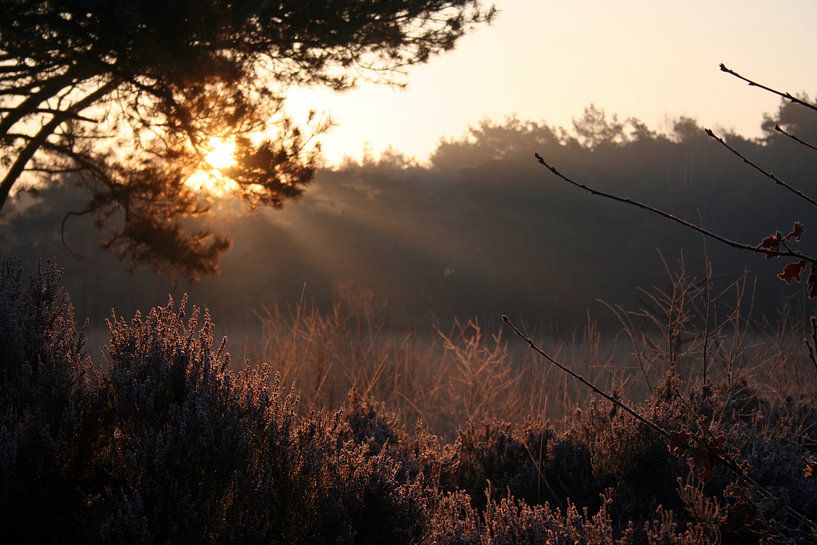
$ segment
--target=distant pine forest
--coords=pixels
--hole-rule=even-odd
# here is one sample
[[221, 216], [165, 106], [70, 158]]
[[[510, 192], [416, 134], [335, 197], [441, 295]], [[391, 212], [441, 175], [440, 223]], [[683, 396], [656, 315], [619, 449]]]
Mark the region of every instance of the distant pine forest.
[[[639, 303], [643, 290], [667, 283], [666, 269], [682, 259], [689, 274], [701, 276], [708, 255], [718, 285], [726, 286], [750, 268], [753, 317], [773, 323], [782, 306], [804, 311], [803, 287], [777, 281], [780, 264], [731, 249], [635, 208], [593, 197], [555, 178], [534, 159], [535, 151], [576, 180], [616, 194], [640, 200], [740, 241], [754, 244], [773, 231], [787, 232], [796, 218], [804, 224], [806, 245], [815, 226], [802, 201], [785, 192], [708, 137], [695, 120], [681, 117], [660, 133], [633, 119], [621, 120], [592, 106], [567, 129], [511, 118], [502, 123], [483, 121], [459, 139], [442, 140], [427, 165], [419, 165], [396, 152], [320, 171], [304, 196], [279, 210], [258, 210], [247, 215], [236, 202], [217, 203], [211, 222], [234, 241], [216, 276], [201, 278], [198, 283], [174, 282], [143, 267], [129, 273], [128, 265], [100, 247], [107, 234], [96, 229], [90, 216], [74, 215], [62, 222], [67, 210], [82, 211], [87, 197], [66, 178], [62, 184], [20, 193], [2, 219], [0, 242], [4, 254], [20, 257], [27, 267], [44, 257], [57, 257], [78, 315], [100, 327], [112, 308], [127, 313], [188, 293], [193, 302], [209, 308], [221, 323], [238, 327], [256, 325], [258, 314], [275, 305], [291, 306], [304, 298], [327, 309], [340, 291], [354, 291], [384, 305], [381, 316], [390, 326], [424, 328], [456, 318], [476, 318], [492, 324], [505, 312], [554, 334], [572, 331], [586, 323], [588, 312], [605, 328], [619, 323], [599, 299], [611, 305]], [[795, 105], [783, 103], [778, 111], [759, 120], [764, 135], [756, 140], [717, 130], [730, 145], [806, 193], [817, 194], [817, 156], [773, 130], [776, 123], [789, 128], [805, 140], [817, 141], [817, 118]]]

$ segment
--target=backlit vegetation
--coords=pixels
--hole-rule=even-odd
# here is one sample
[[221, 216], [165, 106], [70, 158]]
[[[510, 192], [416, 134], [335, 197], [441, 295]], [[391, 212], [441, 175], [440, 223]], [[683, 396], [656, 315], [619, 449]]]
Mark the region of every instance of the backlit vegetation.
[[[662, 309], [669, 325], [662, 336], [640, 334], [636, 321], [627, 329], [644, 370], [620, 372], [609, 358], [584, 371], [625, 399], [628, 393], [641, 398], [636, 409], [666, 430], [712, 433], [744, 465], [747, 475], [778, 499], [773, 502], [745, 488], [727, 468], [693, 459], [605, 401], [586, 401], [583, 394], [533, 360], [517, 357], [504, 341], [471, 323], [443, 333], [430, 345], [412, 337], [397, 338], [378, 334], [375, 310], [368, 303], [341, 301], [327, 314], [303, 305], [290, 312], [272, 309], [266, 320], [266, 344], [257, 348], [267, 363], [248, 367], [231, 363], [223, 343], [214, 342], [211, 317], [181, 301], [129, 319], [113, 315], [104, 363], [96, 366], [84, 351], [82, 328], [77, 327], [56, 266], [44, 264], [26, 280], [17, 264], [5, 260], [0, 269], [1, 332], [0, 515], [6, 533], [41, 543], [59, 538], [76, 542], [194, 543], [708, 543], [811, 542], [814, 529], [787, 510], [790, 505], [807, 520], [817, 518], [817, 481], [814, 477], [815, 368], [795, 337], [801, 324], [787, 324], [757, 347], [744, 337], [740, 314], [728, 314], [703, 340], [691, 317], [704, 294], [690, 289], [697, 281], [677, 275], [666, 293], [691, 295]], [[589, 363], [604, 355], [599, 342], [572, 356], [564, 345], [567, 360]], [[708, 381], [702, 382], [703, 357], [708, 361]], [[558, 402], [541, 397], [559, 391]]]
[[[262, 317], [262, 343], [244, 347], [251, 361], [232, 363], [225, 340], [217, 341], [209, 312], [173, 301], [132, 318], [111, 314], [103, 360], [92, 361], [55, 263], [42, 264], [26, 279], [18, 261], [0, 260], [0, 525], [13, 542], [126, 543], [319, 543], [516, 544], [520, 543], [689, 545], [817, 542], [817, 318], [803, 319], [784, 308], [773, 324], [752, 319], [753, 292], [746, 275], [723, 285], [706, 262], [703, 275], [690, 274], [682, 257], [676, 264], [665, 263], [666, 281], [654, 289], [642, 290], [638, 306], [608, 305], [622, 332], [608, 339], [589, 321], [581, 336], [535, 340], [503, 315], [511, 330], [527, 342], [530, 353], [477, 321], [457, 322], [428, 336], [384, 329], [374, 297], [345, 289], [325, 312], [304, 299], [292, 308], [272, 307]], [[817, 259], [799, 246], [803, 225], [796, 221], [790, 233], [774, 232], [755, 245], [736, 242], [651, 206], [593, 189], [560, 173], [540, 156], [540, 162], [563, 180], [598, 195], [642, 208], [740, 250], [784, 260], [779, 278], [787, 283], [803, 281], [811, 298], [817, 296]]]

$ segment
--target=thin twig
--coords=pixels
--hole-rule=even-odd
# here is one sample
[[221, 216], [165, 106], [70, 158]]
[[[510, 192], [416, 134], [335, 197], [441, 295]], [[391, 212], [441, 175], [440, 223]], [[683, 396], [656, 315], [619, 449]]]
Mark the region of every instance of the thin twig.
[[641, 351], [639, 348], [635, 334], [635, 327], [632, 320], [627, 311], [618, 306], [614, 306], [602, 299], [597, 299], [597, 301], [604, 305], [614, 314], [621, 324], [630, 341], [632, 347], [640, 369], [650, 393], [653, 395], [654, 391], [649, 378], [647, 368], [645, 367]]
[[774, 174], [764, 169], [746, 157], [713, 132], [708, 128], [704, 130], [706, 134], [717, 141], [728, 150], [739, 158], [745, 163], [749, 165], [759, 172], [787, 190], [791, 192], [815, 206], [817, 206], [817, 201], [808, 196], [798, 189], [792, 186], [780, 179]]
[[784, 98], [792, 102], [811, 109], [817, 111], [817, 105], [812, 104], [796, 97], [787, 92], [782, 92], [754, 81], [741, 75], [733, 70], [730, 69], [722, 63], [719, 66], [720, 70], [733, 76], [745, 82], [750, 86], [757, 87]]
[[684, 219], [644, 203], [627, 198], [600, 191], [570, 178], [562, 173], [553, 166], [547, 163], [541, 155], [534, 153], [538, 162], [558, 177], [572, 185], [590, 193], [595, 196], [601, 196], [614, 201], [630, 205], [647, 211], [679, 224], [683, 226], [736, 249], [747, 251], [764, 255], [770, 258], [775, 257], [792, 257], [803, 260], [812, 264], [817, 264], [817, 258], [789, 249], [782, 251], [768, 249], [735, 241], [696, 225]]
[[103, 204], [99, 203], [97, 204], [93, 204], [83, 210], [77, 211], [70, 211], [66, 213], [61, 222], [60, 227], [60, 236], [62, 244], [73, 258], [78, 259], [82, 259], [81, 255], [74, 252], [66, 242], [65, 237], [66, 224], [70, 217], [75, 216], [80, 217], [93, 212], [100, 208]]
[[814, 145], [808, 142], [803, 140], [795, 135], [783, 129], [778, 125], [775, 125], [775, 130], [780, 133], [784, 135], [806, 147], [815, 151], [817, 151], [817, 146]]
[[808, 349], [809, 356], [817, 370], [817, 354], [815, 354], [815, 350], [817, 350], [817, 317], [811, 315], [810, 322], [812, 330], [811, 335], [811, 344], [808, 339], [803, 340]]
[[[504, 313], [501, 317], [504, 322], [512, 328], [516, 335], [528, 344], [529, 348], [541, 356], [567, 374], [578, 380], [598, 395], [608, 400], [618, 407], [622, 409], [654, 432], [669, 440], [671, 445], [679, 440], [668, 431], [645, 417], [613, 395], [599, 388], [579, 374], [562, 364], [542, 350], [527, 334], [519, 329]], [[697, 439], [698, 446], [706, 449], [708, 455], [730, 470], [741, 479], [750, 485], [760, 494], [783, 506], [785, 510], [811, 528], [812, 531], [817, 532], [817, 524], [787, 504], [780, 498], [773, 494], [752, 478], [734, 461], [712, 448], [703, 441]], [[686, 445], [686, 448], [692, 448], [692, 445]]]
[[530, 349], [534, 351], [564, 372], [578, 380], [597, 394], [612, 402], [614, 404], [660, 435], [664, 436], [667, 440], [672, 440], [672, 435], [665, 429], [652, 422], [624, 403], [615, 396], [604, 391], [599, 388], [579, 374], [564, 365], [546, 353], [534, 343], [532, 339], [516, 327], [511, 321], [508, 316], [503, 314], [501, 317], [503, 321], [511, 327], [517, 336], [526, 341]]
[[82, 172], [83, 169], [70, 167], [71, 168], [57, 168], [35, 167], [28, 167], [24, 169], [24, 172], [32, 172], [48, 174], [66, 174]]
[[712, 267], [708, 255], [708, 250], [705, 237], [703, 241], [705, 268], [705, 325], [703, 351], [702, 357], [703, 371], [703, 383], [705, 388], [707, 384], [707, 376], [708, 366], [710, 331], [710, 317], [712, 298], [711, 299], [712, 276]]

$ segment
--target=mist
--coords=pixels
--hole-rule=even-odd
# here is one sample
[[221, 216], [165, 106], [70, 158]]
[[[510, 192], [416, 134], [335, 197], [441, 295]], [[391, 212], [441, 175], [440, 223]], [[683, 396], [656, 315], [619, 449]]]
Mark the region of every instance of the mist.
[[[570, 331], [586, 322], [588, 315], [606, 327], [616, 322], [604, 304], [632, 306], [644, 301], [641, 289], [667, 285], [667, 270], [677, 270], [681, 259], [691, 275], [702, 275], [707, 251], [718, 284], [725, 286], [750, 267], [757, 282], [753, 297], [755, 318], [774, 320], [783, 300], [802, 310], [804, 302], [802, 285], [787, 286], [775, 277], [783, 265], [728, 248], [644, 211], [587, 194], [553, 176], [533, 158], [536, 151], [574, 179], [615, 194], [642, 201], [737, 240], [754, 244], [773, 231], [787, 232], [796, 218], [805, 224], [804, 244], [809, 243], [810, 217], [800, 201], [745, 165], [707, 135], [694, 119], [678, 118], [670, 134], [657, 133], [636, 120], [621, 120], [591, 106], [569, 129], [513, 118], [500, 122], [482, 121], [459, 139], [441, 141], [427, 166], [420, 166], [396, 152], [319, 172], [304, 196], [279, 210], [248, 210], [236, 202], [221, 202], [208, 222], [233, 240], [216, 277], [203, 277], [199, 283], [177, 282], [142, 267], [133, 271], [99, 245], [106, 239], [86, 216], [68, 217], [61, 237], [60, 226], [66, 210], [82, 210], [84, 195], [67, 180], [35, 194], [21, 192], [5, 220], [0, 236], [5, 254], [19, 256], [27, 265], [52, 256], [65, 270], [65, 284], [80, 317], [100, 327], [114, 306], [123, 316], [188, 293], [193, 303], [207, 307], [223, 328], [241, 330], [255, 325], [266, 307], [293, 305], [303, 297], [325, 308], [341, 293], [383, 303], [382, 319], [395, 328], [421, 328], [470, 317], [492, 325], [503, 312], [553, 333]], [[723, 134], [728, 143], [806, 193], [817, 193], [813, 176], [817, 158], [773, 130], [774, 123], [784, 124], [806, 139], [817, 140], [817, 120], [784, 103], [778, 111], [760, 121], [765, 137], [751, 140], [736, 134]]]

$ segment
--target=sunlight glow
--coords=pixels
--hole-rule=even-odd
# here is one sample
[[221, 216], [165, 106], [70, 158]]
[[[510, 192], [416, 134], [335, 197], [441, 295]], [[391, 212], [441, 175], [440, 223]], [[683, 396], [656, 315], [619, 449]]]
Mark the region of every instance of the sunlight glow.
[[[817, 0], [745, 1], [689, 0], [685, 2], [647, 2], [643, 0], [552, 2], [540, 0], [491, 0], [500, 13], [490, 26], [477, 28], [463, 38], [451, 52], [405, 69], [406, 88], [361, 81], [355, 88], [340, 94], [318, 86], [288, 91], [286, 107], [330, 113], [336, 127], [319, 139], [328, 165], [342, 165], [346, 155], [357, 161], [368, 155], [376, 159], [390, 147], [427, 164], [442, 137], [458, 139], [467, 135], [468, 127], [487, 119], [501, 123], [508, 115], [570, 129], [575, 118], [591, 103], [621, 118], [638, 117], [652, 129], [668, 132], [679, 115], [697, 119], [703, 127], [731, 129], [748, 137], [761, 137], [762, 113], [777, 111], [780, 98], [747, 88], [718, 70], [719, 63], [793, 93], [817, 91], [817, 64], [806, 60], [817, 48]], [[768, 29], [780, 29], [771, 40]], [[547, 33], [540, 27], [547, 20]]]
[[221, 170], [229, 168], [236, 164], [235, 153], [236, 145], [234, 140], [229, 140], [219, 137], [211, 137], [208, 141], [207, 149], [204, 158], [204, 165], [187, 179], [185, 185], [196, 191], [205, 191], [215, 197], [221, 197], [226, 194], [238, 190], [239, 186], [236, 182], [223, 174]]
[[219, 137], [211, 137], [208, 142], [208, 151], [205, 156], [205, 161], [212, 167], [216, 169], [223, 169], [233, 167], [236, 163], [235, 155], [236, 147], [235, 140], [229, 140]]
[[216, 170], [205, 171], [199, 170], [192, 175], [186, 180], [185, 184], [195, 191], [205, 191], [215, 197], [221, 197], [239, 189], [239, 185], [233, 180], [225, 176]]

